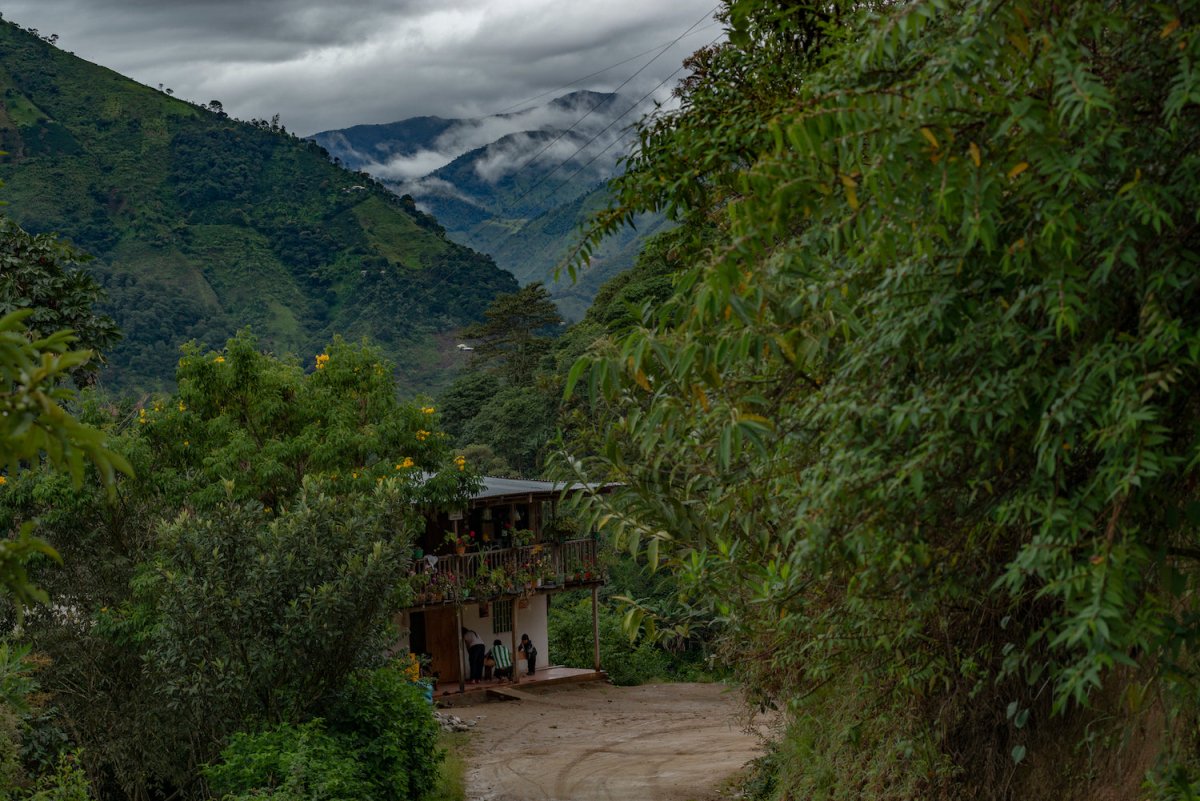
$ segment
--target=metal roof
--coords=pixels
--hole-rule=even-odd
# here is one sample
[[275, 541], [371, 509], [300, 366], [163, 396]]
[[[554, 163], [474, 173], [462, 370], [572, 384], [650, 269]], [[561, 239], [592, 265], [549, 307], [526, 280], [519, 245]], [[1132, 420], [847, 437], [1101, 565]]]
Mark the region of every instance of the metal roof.
[[531, 494], [559, 494], [567, 489], [575, 490], [592, 489], [604, 486], [600, 484], [591, 484], [556, 482], [502, 478], [489, 476], [483, 476], [484, 486], [480, 491], [472, 495], [472, 500], [479, 500], [500, 498], [510, 496], [527, 496]]

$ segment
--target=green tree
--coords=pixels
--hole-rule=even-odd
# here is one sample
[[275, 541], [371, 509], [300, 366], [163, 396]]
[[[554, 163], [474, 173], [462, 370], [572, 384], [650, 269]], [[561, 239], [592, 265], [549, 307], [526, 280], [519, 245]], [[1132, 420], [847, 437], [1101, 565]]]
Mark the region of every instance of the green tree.
[[[131, 468], [123, 456], [109, 449], [105, 433], [77, 421], [63, 406], [74, 397], [74, 392], [59, 385], [73, 369], [81, 367], [93, 357], [90, 351], [69, 350], [73, 337], [65, 330], [31, 341], [31, 333], [23, 323], [36, 312], [30, 309], [0, 317], [0, 458], [8, 474], [0, 476], [0, 490], [23, 469], [44, 460], [55, 469], [66, 471], [76, 489], [80, 487], [86, 464], [94, 464], [104, 484], [111, 489], [116, 471], [129, 473]], [[57, 558], [57, 553], [46, 542], [32, 536], [32, 522], [12, 527], [19, 534], [0, 543], [0, 586], [14, 598], [18, 616], [29, 603], [47, 601], [46, 593], [29, 580], [26, 568], [27, 559], [38, 553]]]
[[475, 369], [478, 365], [472, 364], [457, 377], [439, 398], [440, 418], [446, 432], [460, 441], [465, 428], [469, 423], [500, 389], [500, 380], [493, 374], [485, 370]]
[[542, 452], [554, 433], [557, 409], [557, 397], [541, 388], [514, 386], [501, 389], [481, 407], [461, 432], [461, 441], [468, 443], [485, 443], [505, 462], [513, 467], [520, 475], [530, 476], [538, 474]]
[[94, 404], [87, 413], [107, 427], [114, 447], [134, 464], [138, 478], [118, 482], [115, 506], [98, 490], [73, 488], [61, 474], [33, 471], [10, 481], [0, 499], [0, 524], [12, 526], [37, 518], [42, 535], [64, 555], [63, 568], [39, 570], [35, 575], [72, 613], [31, 615], [23, 635], [50, 660], [41, 677], [43, 689], [63, 714], [58, 725], [73, 733], [90, 776], [103, 776], [105, 797], [143, 797], [163, 791], [197, 798], [202, 788], [196, 766], [212, 760], [233, 733], [283, 723], [300, 724], [333, 710], [354, 671], [380, 663], [393, 639], [391, 619], [404, 598], [413, 535], [424, 529], [423, 509], [462, 502], [475, 484], [471, 473], [457, 465], [430, 409], [398, 402], [388, 366], [371, 347], [336, 341], [316, 357], [313, 370], [260, 353], [252, 336], [244, 332], [219, 351], [188, 347], [178, 365], [178, 393], [149, 400], [139, 407]]
[[501, 376], [508, 384], [521, 386], [529, 384], [541, 359], [550, 349], [562, 319], [547, 290], [541, 282], [533, 282], [514, 293], [498, 295], [484, 312], [485, 320], [466, 328], [463, 336], [475, 340], [475, 359], [483, 363], [484, 368]]
[[78, 385], [85, 386], [94, 382], [98, 368], [104, 364], [104, 353], [120, 338], [117, 326], [109, 316], [95, 313], [94, 306], [104, 301], [104, 291], [80, 265], [88, 258], [48, 234], [30, 235], [9, 218], [0, 216], [0, 315], [27, 309], [31, 311], [25, 322], [33, 339], [41, 339], [63, 330], [71, 331], [80, 350], [90, 351], [88, 358], [70, 367], [68, 372]]
[[[1162, 730], [1162, 797], [1184, 797], [1200, 788], [1195, 733], [1197, 596], [1200, 332], [1195, 208], [1200, 207], [1200, 82], [1195, 4], [949, 2], [811, 4], [734, 0], [725, 6], [730, 42], [698, 53], [679, 110], [647, 122], [612, 209], [597, 221], [597, 237], [637, 212], [664, 208], [685, 226], [693, 264], [657, 318], [573, 369], [571, 385], [586, 377], [609, 429], [595, 459], [564, 461], [567, 476], [621, 482], [623, 490], [589, 499], [590, 510], [624, 546], [683, 578], [692, 604], [724, 626], [726, 654], [755, 699], [785, 707], [790, 725], [786, 795], [811, 798], [1062, 797], [1089, 792], [1087, 784], [1027, 771], [1026, 753], [1054, 755], [1055, 740], [1138, 718], [1147, 692], [1157, 693], [1172, 724]], [[635, 605], [630, 620], [654, 630], [674, 623]]]

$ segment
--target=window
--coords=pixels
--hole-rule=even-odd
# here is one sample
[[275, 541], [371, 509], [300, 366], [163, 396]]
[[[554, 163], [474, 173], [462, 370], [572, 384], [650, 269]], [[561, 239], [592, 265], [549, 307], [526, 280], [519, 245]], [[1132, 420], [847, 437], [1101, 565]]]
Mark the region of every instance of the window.
[[491, 607], [491, 613], [492, 633], [497, 634], [512, 632], [513, 600], [508, 600], [497, 600], [492, 602]]

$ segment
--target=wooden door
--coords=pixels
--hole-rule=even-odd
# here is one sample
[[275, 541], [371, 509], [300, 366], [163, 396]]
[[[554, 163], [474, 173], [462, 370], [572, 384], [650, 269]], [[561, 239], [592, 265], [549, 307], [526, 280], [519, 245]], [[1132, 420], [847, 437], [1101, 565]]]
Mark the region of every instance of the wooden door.
[[439, 688], [445, 688], [452, 684], [457, 684], [460, 679], [460, 660], [459, 651], [461, 636], [457, 621], [456, 613], [453, 607], [428, 610], [424, 613], [425, 619], [425, 644], [431, 657], [431, 669], [439, 676]]

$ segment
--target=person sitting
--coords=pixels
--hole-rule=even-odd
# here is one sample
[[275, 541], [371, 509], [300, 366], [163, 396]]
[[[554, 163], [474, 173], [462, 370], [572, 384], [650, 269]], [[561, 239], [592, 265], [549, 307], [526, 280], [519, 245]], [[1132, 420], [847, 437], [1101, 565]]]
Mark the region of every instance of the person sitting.
[[493, 660], [493, 675], [497, 678], [512, 679], [513, 667], [512, 655], [508, 648], [504, 646], [500, 640], [496, 638], [488, 655]]

